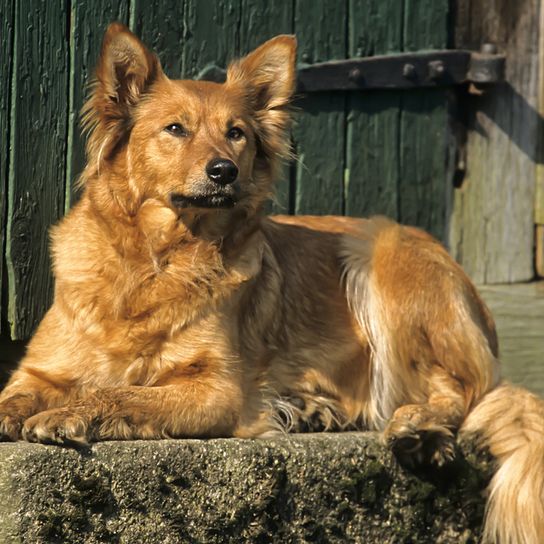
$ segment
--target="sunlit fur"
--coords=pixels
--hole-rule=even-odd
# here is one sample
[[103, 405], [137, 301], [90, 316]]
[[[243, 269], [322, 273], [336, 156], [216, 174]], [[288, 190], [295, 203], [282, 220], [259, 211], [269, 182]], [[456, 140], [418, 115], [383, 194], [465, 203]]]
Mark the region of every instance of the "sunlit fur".
[[[486, 542], [537, 544], [544, 541], [544, 437], [542, 401], [524, 391], [499, 384], [497, 342], [492, 318], [463, 271], [430, 235], [383, 218], [361, 219], [334, 217], [265, 217], [262, 211], [289, 151], [289, 104], [295, 84], [295, 39], [279, 35], [228, 68], [227, 83], [168, 80], [155, 55], [122, 25], [112, 24], [106, 34], [91, 94], [83, 113], [88, 135], [88, 163], [81, 179], [82, 199], [52, 233], [55, 300], [29, 345], [27, 354], [0, 397], [0, 438], [55, 443], [85, 443], [96, 440], [204, 436], [262, 437], [279, 431], [366, 429], [383, 430], [383, 438], [404, 464], [447, 463], [453, 455], [454, 434], [462, 425], [498, 458], [499, 468], [491, 484], [485, 535]], [[231, 159], [239, 168], [238, 180], [229, 188], [236, 204], [219, 208], [180, 204], [171, 197], [204, 198], [218, 190], [206, 175], [206, 165], [213, 158]], [[227, 136], [233, 126], [244, 131], [240, 139]], [[182, 136], [167, 129], [174, 124], [183, 125]]]

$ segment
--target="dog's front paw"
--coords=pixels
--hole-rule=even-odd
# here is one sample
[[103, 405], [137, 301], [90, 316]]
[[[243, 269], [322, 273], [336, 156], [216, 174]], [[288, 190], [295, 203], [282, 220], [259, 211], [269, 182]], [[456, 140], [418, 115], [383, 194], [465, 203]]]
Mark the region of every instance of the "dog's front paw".
[[17, 441], [20, 437], [24, 419], [25, 418], [15, 413], [11, 413], [3, 408], [0, 404], [0, 441]]
[[389, 423], [383, 434], [384, 442], [393, 452], [401, 464], [411, 468], [430, 464], [440, 467], [452, 461], [455, 456], [455, 440], [454, 433], [447, 427], [432, 421], [415, 422], [406, 417], [394, 418]]
[[88, 444], [91, 438], [89, 420], [81, 413], [68, 407], [66, 408], [52, 409], [41, 412], [31, 417], [25, 421], [22, 430], [22, 436], [25, 441], [49, 444], [76, 445], [84, 445]]

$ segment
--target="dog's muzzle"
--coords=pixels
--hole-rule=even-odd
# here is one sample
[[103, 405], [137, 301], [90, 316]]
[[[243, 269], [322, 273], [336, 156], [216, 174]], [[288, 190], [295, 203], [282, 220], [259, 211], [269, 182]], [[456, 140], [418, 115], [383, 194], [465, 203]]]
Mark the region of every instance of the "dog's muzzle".
[[189, 196], [177, 193], [174, 193], [170, 195], [171, 204], [177, 208], [191, 208], [226, 209], [234, 207], [237, 201], [234, 195], [227, 195], [220, 193], [201, 195]]

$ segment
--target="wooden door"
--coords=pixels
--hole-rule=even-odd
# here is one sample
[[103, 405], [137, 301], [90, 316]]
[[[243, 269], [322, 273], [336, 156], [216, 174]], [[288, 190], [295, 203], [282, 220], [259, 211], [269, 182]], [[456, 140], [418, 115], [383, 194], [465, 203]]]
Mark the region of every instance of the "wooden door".
[[[76, 197], [72, 188], [84, 162], [83, 142], [78, 129], [78, 113], [83, 103], [85, 85], [92, 73], [104, 29], [113, 19], [125, 22], [158, 53], [170, 77], [196, 77], [212, 64], [223, 68], [231, 58], [244, 54], [277, 33], [295, 33], [299, 41], [298, 63], [308, 64], [335, 59], [449, 47], [449, 0], [331, 0], [320, 2], [305, 0], [92, 0], [59, 1], [5, 0], [0, 3], [0, 134], [0, 181], [2, 188], [0, 199], [3, 285], [1, 301], [2, 335], [13, 339], [28, 339], [51, 302], [52, 283], [49, 268], [47, 231], [70, 207]], [[451, 136], [448, 120], [449, 90], [442, 89], [404, 91], [341, 91], [314, 93], [295, 102], [300, 111], [292, 140], [298, 159], [285, 168], [285, 179], [278, 184], [278, 195], [273, 212], [358, 215], [385, 214], [404, 222], [421, 226], [445, 240], [452, 192]]]

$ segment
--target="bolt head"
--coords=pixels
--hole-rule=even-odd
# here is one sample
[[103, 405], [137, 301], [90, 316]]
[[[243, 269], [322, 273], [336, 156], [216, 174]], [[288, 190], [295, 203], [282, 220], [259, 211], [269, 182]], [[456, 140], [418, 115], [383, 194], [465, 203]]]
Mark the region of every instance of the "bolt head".
[[496, 45], [492, 43], [483, 43], [481, 47], [481, 53], [486, 54], [492, 55], [497, 54], [498, 50]]
[[351, 81], [357, 83], [362, 77], [362, 73], [360, 69], [358, 68], [352, 68], [349, 72], [348, 77]]
[[415, 78], [416, 74], [416, 69], [414, 65], [410, 63], [406, 63], [403, 67], [403, 76], [406, 78], [411, 79]]
[[441, 60], [435, 60], [437, 61], [432, 61], [428, 63], [428, 70], [430, 79], [436, 80], [441, 78], [445, 72], [445, 66]]

